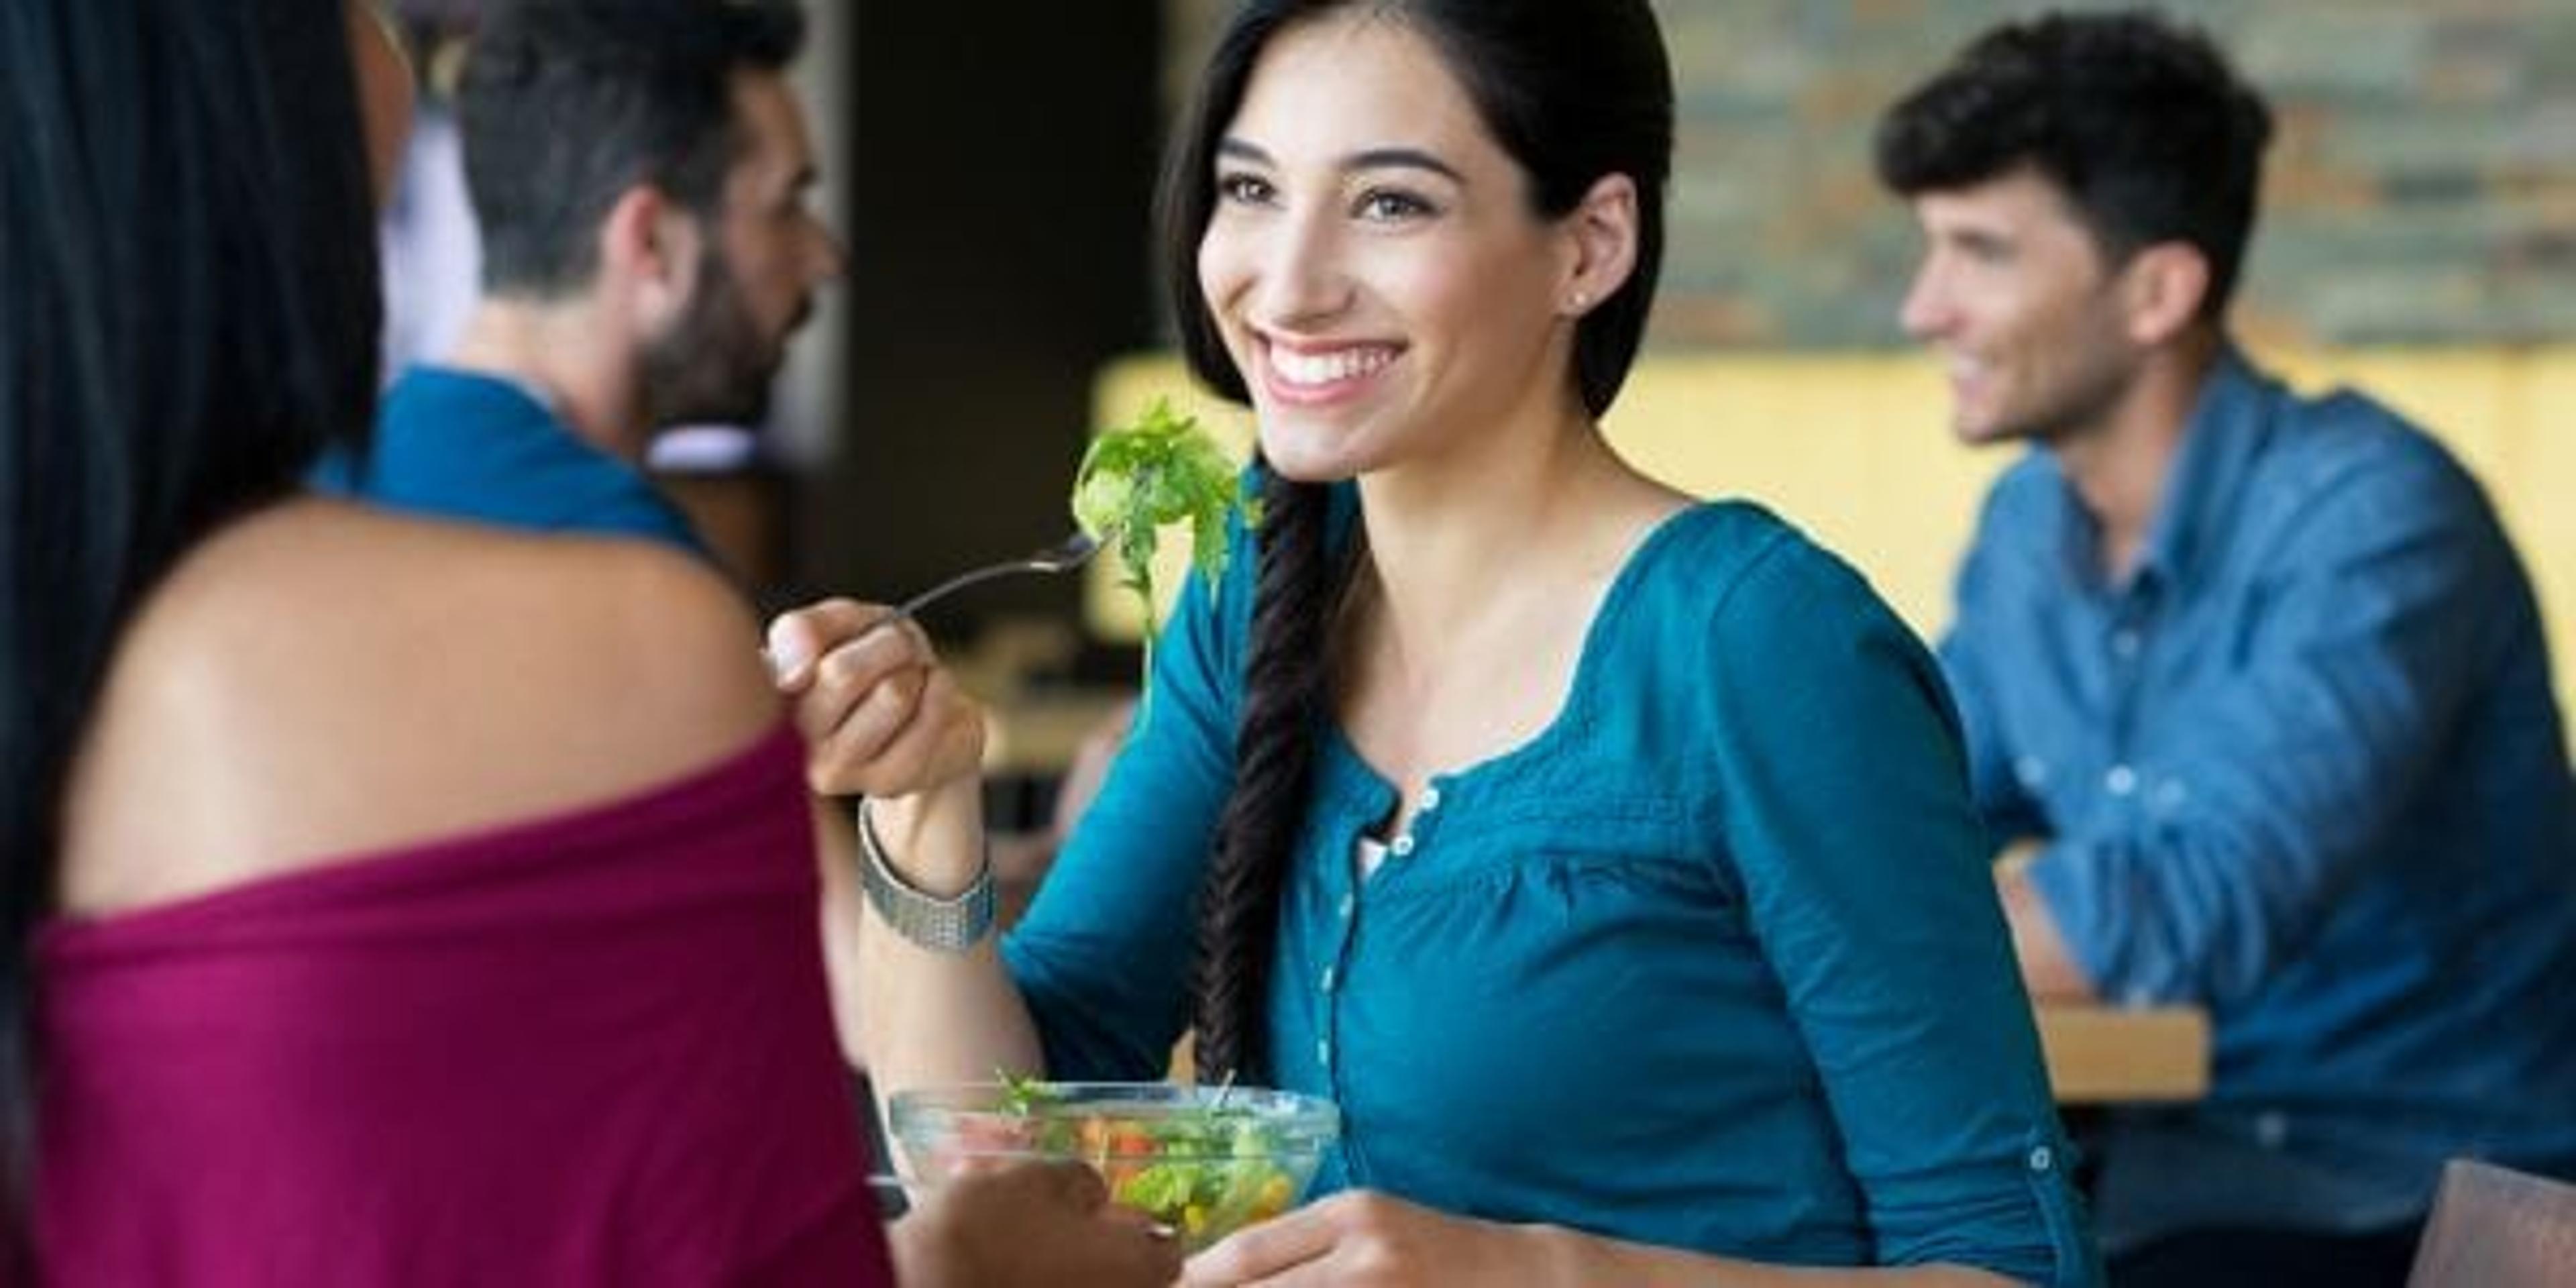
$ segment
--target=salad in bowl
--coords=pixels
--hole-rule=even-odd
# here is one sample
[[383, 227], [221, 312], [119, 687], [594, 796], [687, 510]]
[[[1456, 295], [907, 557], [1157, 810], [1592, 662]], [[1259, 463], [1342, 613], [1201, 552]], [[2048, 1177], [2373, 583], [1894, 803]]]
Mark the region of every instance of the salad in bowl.
[[901, 1091], [889, 1099], [887, 1129], [913, 1183], [932, 1184], [992, 1162], [1029, 1159], [1076, 1160], [1091, 1165], [1107, 1182], [1112, 1199], [1169, 1228], [1193, 1252], [1243, 1227], [1285, 1212], [1301, 1198], [1328, 1148], [1339, 1138], [1339, 1111], [1328, 1101], [1284, 1091], [1162, 1083], [1052, 1083], [1006, 1077], [996, 1082]]

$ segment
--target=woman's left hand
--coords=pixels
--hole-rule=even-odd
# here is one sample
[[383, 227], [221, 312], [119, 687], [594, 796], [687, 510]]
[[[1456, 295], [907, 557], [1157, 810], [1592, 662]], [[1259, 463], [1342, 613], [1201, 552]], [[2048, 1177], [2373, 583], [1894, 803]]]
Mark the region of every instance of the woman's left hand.
[[1261, 1288], [1304, 1288], [1308, 1285], [1349, 1285], [1358, 1288], [1411, 1288], [1416, 1285], [1473, 1283], [1479, 1285], [1541, 1284], [1548, 1281], [1549, 1252], [1541, 1241], [1542, 1228], [1503, 1225], [1444, 1214], [1372, 1191], [1345, 1192], [1240, 1231], [1188, 1260], [1182, 1282], [1189, 1288], [1260, 1284]]

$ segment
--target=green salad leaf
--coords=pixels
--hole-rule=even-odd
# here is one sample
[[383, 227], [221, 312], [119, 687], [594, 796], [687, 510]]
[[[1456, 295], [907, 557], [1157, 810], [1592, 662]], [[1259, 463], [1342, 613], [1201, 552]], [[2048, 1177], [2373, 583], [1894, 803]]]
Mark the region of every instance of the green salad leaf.
[[1005, 1112], [1027, 1117], [1043, 1107], [1062, 1102], [1063, 1092], [1039, 1077], [1017, 1075], [1005, 1068], [995, 1066], [996, 1077], [1003, 1089], [998, 1106]]
[[1140, 1106], [1111, 1100], [1077, 1101], [1063, 1087], [995, 1070], [1002, 1089], [996, 1108], [1023, 1123], [1019, 1144], [1044, 1156], [1081, 1159], [1102, 1173], [1114, 1201], [1171, 1228], [1193, 1251], [1246, 1224], [1276, 1216], [1295, 1202], [1304, 1177], [1289, 1167], [1286, 1145], [1274, 1128], [1248, 1109], [1222, 1106]]
[[1175, 414], [1167, 398], [1157, 398], [1130, 424], [1107, 429], [1093, 439], [1077, 471], [1070, 507], [1079, 527], [1114, 553], [1121, 569], [1121, 585], [1136, 594], [1144, 610], [1148, 676], [1152, 644], [1158, 631], [1151, 566], [1160, 529], [1183, 522], [1191, 526], [1193, 569], [1213, 588], [1227, 566], [1227, 519], [1238, 514], [1247, 526], [1259, 525], [1259, 500], [1243, 495], [1238, 468], [1193, 417]]
[[1220, 1109], [1198, 1111], [1153, 1124], [1150, 1132], [1160, 1157], [1140, 1167], [1112, 1174], [1112, 1199], [1174, 1228], [1193, 1246], [1283, 1211], [1294, 1201], [1299, 1183], [1279, 1161], [1280, 1146], [1270, 1131], [1248, 1114]]

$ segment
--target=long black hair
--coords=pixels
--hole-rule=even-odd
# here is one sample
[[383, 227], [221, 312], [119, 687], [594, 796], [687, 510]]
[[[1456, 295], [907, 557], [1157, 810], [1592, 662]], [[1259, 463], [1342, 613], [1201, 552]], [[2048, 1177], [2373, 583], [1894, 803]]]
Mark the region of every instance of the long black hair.
[[188, 549], [222, 523], [287, 494], [326, 444], [363, 450], [375, 385], [379, 305], [372, 202], [343, 0], [11, 0], [0, 8], [0, 403], [0, 841], [0, 1135], [10, 1165], [0, 1197], [17, 1209], [30, 1119], [28, 936], [52, 904], [63, 786], [113, 648], [138, 602]]
[[[1169, 156], [1159, 203], [1165, 273], [1182, 348], [1194, 375], [1227, 398], [1248, 402], [1247, 389], [1197, 284], [1196, 255], [1215, 208], [1214, 158], [1261, 54], [1280, 31], [1347, 10], [1402, 23], [1430, 43], [1475, 105], [1483, 124], [1526, 176], [1534, 215], [1552, 220], [1572, 212], [1599, 178], [1624, 173], [1637, 186], [1637, 262], [1626, 282], [1578, 323], [1569, 377], [1588, 412], [1599, 416], [1613, 401], [1640, 345], [1652, 302], [1663, 246], [1663, 201], [1672, 150], [1673, 94], [1661, 32], [1644, 0], [1252, 0], [1222, 34]], [[1262, 1078], [1264, 1019], [1281, 881], [1304, 820], [1314, 727], [1329, 693], [1326, 635], [1350, 562], [1330, 559], [1324, 537], [1327, 489], [1265, 471], [1256, 600], [1236, 742], [1237, 774], [1219, 824], [1216, 852], [1200, 895], [1194, 1013], [1201, 1076]]]

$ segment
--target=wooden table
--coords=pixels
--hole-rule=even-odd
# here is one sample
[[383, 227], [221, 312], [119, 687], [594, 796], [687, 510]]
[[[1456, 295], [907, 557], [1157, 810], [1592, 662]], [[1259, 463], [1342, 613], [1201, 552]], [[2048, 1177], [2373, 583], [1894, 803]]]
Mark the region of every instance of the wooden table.
[[2063, 1104], [2170, 1102], [2196, 1100], [2208, 1092], [2211, 1037], [2206, 1013], [2195, 1007], [2124, 1008], [2092, 1004], [2042, 1003], [2036, 1009], [2039, 1034], [2056, 1099]]

